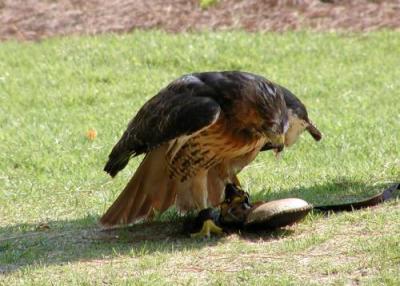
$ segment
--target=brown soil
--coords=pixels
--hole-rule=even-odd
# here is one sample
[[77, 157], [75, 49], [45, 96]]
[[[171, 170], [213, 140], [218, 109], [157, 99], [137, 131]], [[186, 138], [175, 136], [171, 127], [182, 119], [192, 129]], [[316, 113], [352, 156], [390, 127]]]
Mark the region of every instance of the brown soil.
[[368, 31], [386, 28], [400, 30], [400, 0], [258, 0], [221, 0], [215, 5], [206, 9], [202, 9], [199, 4], [200, 0], [58, 0], [0, 0], [0, 40], [14, 39], [25, 40], [36, 40], [53, 36], [75, 34], [95, 34], [109, 32], [127, 32], [137, 29], [162, 29], [170, 32], [241, 29], [249, 31], [281, 31], [307, 29], [319, 31], [333, 30], [354, 31]]

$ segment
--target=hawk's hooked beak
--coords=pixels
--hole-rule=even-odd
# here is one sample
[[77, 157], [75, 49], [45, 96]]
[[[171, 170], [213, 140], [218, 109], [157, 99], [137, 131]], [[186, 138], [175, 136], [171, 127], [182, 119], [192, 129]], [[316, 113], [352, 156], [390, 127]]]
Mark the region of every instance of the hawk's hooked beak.
[[283, 151], [284, 147], [285, 139], [285, 135], [283, 134], [276, 136], [274, 139], [269, 142], [268, 142], [263, 146], [262, 150], [269, 150], [273, 149], [276, 153], [279, 153]]

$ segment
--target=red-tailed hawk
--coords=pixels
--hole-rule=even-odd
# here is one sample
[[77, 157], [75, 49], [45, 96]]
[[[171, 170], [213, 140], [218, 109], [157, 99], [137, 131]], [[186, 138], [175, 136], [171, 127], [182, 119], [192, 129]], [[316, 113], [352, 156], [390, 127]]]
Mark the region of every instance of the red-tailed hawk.
[[215, 72], [195, 73], [183, 76], [174, 81], [145, 103], [128, 125], [127, 129], [113, 149], [104, 170], [113, 177], [126, 166], [130, 158], [142, 154], [146, 155], [132, 178], [120, 195], [99, 221], [104, 225], [109, 226], [131, 223], [138, 219], [151, 217], [156, 212], [163, 212], [175, 203], [179, 210], [186, 211], [193, 209], [200, 210], [220, 203], [227, 183], [239, 184], [236, 174], [254, 159], [261, 149], [266, 150], [271, 149], [282, 150], [286, 140], [286, 145], [293, 144], [305, 128], [317, 139], [321, 135], [309, 120], [304, 105], [288, 90], [260, 76], [248, 73], [231, 71], [233, 72]]

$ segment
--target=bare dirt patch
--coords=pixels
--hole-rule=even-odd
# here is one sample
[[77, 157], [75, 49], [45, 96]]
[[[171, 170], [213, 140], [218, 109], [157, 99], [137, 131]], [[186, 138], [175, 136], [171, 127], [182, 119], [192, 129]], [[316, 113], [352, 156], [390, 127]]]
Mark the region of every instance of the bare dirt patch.
[[137, 29], [160, 29], [171, 32], [242, 29], [248, 31], [280, 31], [309, 29], [319, 31], [333, 30], [354, 31], [371, 31], [385, 28], [390, 29], [400, 29], [400, 0], [394, 0], [245, 0], [220, 0], [217, 4], [203, 10], [199, 4], [200, 0], [112, 0], [108, 1], [92, 0], [0, 0], [0, 40], [14, 39], [23, 40], [37, 40], [48, 37], [75, 34], [95, 34], [111, 32], [120, 33], [128, 32]]

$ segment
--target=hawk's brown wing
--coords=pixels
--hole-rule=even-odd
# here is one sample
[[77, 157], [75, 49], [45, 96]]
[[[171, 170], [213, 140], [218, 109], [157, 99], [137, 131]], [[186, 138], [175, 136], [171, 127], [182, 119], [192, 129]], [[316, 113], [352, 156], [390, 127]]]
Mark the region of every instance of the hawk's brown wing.
[[142, 154], [160, 145], [180, 136], [192, 134], [215, 122], [219, 115], [221, 109], [218, 103], [213, 99], [214, 91], [200, 80], [193, 76], [186, 76], [174, 82], [161, 91], [144, 105], [130, 123], [118, 143], [114, 146], [104, 170], [113, 177], [122, 169], [126, 166], [131, 156]]

